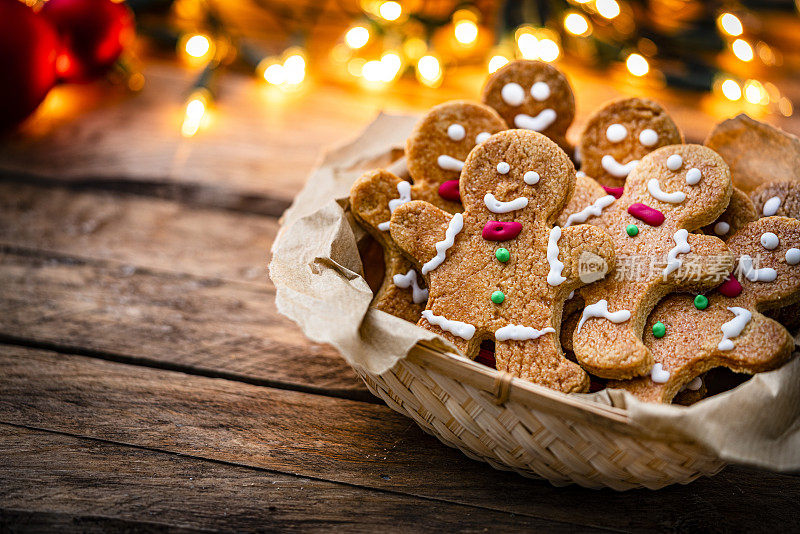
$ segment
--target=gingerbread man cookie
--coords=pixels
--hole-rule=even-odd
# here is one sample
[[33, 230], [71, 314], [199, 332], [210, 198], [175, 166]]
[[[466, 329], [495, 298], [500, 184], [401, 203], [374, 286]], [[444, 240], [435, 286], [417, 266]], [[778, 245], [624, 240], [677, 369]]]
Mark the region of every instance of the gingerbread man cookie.
[[586, 304], [573, 336], [573, 349], [580, 364], [591, 373], [606, 378], [627, 378], [648, 373], [652, 365], [652, 356], [640, 338], [649, 313], [657, 302], [667, 293], [684, 288], [704, 288], [718, 284], [732, 269], [733, 257], [718, 237], [689, 233], [715, 220], [724, 210], [730, 199], [732, 188], [728, 167], [716, 153], [701, 145], [675, 145], [661, 148], [644, 157], [628, 178], [622, 197], [613, 201], [606, 195], [607, 204], [588, 212], [585, 222], [605, 228], [613, 239], [618, 260], [616, 273], [580, 290]]
[[738, 278], [730, 279], [708, 297], [680, 294], [672, 295], [660, 302], [649, 317], [645, 342], [652, 352], [655, 362], [650, 375], [632, 380], [609, 383], [609, 387], [625, 389], [643, 400], [653, 402], [670, 402], [683, 387], [696, 385], [701, 374], [713, 368], [723, 366], [740, 373], [752, 373], [770, 370], [782, 365], [791, 357], [795, 340], [779, 323], [759, 313], [768, 308], [800, 300], [800, 238], [800, 221], [782, 217], [769, 217], [750, 223], [728, 241], [728, 246], [738, 259]]
[[702, 229], [704, 233], [717, 236], [724, 240], [726, 240], [747, 224], [757, 219], [756, 208], [748, 195], [734, 186], [730, 201], [727, 208], [717, 220]]
[[351, 211], [358, 222], [374, 236], [383, 247], [386, 270], [383, 282], [373, 301], [374, 307], [413, 322], [417, 322], [428, 295], [422, 279], [393, 243], [389, 234], [389, 221], [392, 211], [398, 206], [413, 199], [422, 199], [453, 213], [461, 210], [458, 194], [458, 177], [464, 160], [474, 146], [494, 133], [505, 129], [506, 125], [494, 110], [482, 104], [464, 101], [453, 101], [434, 107], [419, 121], [407, 142], [406, 153], [407, 166], [414, 183], [402, 180], [388, 171], [374, 171], [366, 174], [352, 185], [350, 201]]
[[571, 86], [562, 72], [545, 62], [525, 60], [516, 60], [510, 62], [491, 75], [487, 80], [482, 91], [482, 102], [498, 111], [509, 127], [537, 131], [549, 137], [570, 155], [573, 151], [566, 139], [566, 131], [574, 119], [575, 111], [574, 95]]
[[558, 337], [563, 301], [579, 286], [598, 277], [593, 270], [588, 278], [579, 276], [580, 267], [586, 264], [603, 266], [613, 265], [614, 255], [611, 240], [602, 229], [586, 225], [562, 229], [552, 224], [571, 194], [575, 183], [574, 167], [565, 153], [554, 143], [543, 135], [528, 130], [509, 130], [494, 135], [470, 152], [461, 176], [460, 192], [465, 210], [462, 214], [451, 215], [426, 202], [410, 202], [397, 208], [391, 216], [391, 235], [395, 242], [420, 269], [430, 290], [427, 306], [418, 324], [446, 338], [469, 357], [475, 358], [482, 340], [495, 339], [497, 369], [564, 392], [585, 391], [589, 383], [587, 374], [577, 365], [563, 357]]
[[580, 138], [578, 148], [581, 159], [581, 170], [607, 188], [609, 193], [620, 196], [626, 179], [638, 162], [647, 154], [663, 146], [682, 143], [682, 136], [678, 128], [664, 109], [657, 103], [651, 100], [639, 98], [628, 98], [611, 102], [594, 113], [589, 119]]

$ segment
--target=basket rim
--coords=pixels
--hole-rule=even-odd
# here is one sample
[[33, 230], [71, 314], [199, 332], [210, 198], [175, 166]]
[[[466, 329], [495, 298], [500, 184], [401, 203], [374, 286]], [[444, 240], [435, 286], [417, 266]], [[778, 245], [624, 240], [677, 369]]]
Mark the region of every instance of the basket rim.
[[[420, 341], [412, 348], [404, 359], [417, 365], [431, 369], [483, 391], [494, 399], [496, 403], [515, 402], [534, 409], [570, 419], [574, 421], [596, 425], [631, 436], [644, 437], [665, 441], [697, 444], [695, 440], [682, 439], [674, 434], [662, 432], [633, 423], [626, 409], [611, 406], [588, 399], [574, 396], [523, 380], [473, 361], [454, 352], [444, 351], [434, 344]], [[502, 394], [502, 399], [498, 394], [498, 384], [504, 380], [509, 386]], [[394, 372], [392, 367], [386, 373]]]

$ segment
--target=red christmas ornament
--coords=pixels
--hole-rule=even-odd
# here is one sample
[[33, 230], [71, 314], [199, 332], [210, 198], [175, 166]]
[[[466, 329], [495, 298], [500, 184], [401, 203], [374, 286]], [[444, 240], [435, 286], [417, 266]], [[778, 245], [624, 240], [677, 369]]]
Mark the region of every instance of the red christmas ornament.
[[85, 82], [104, 74], [117, 59], [133, 35], [133, 15], [123, 3], [116, 3], [110, 0], [49, 0], [39, 14], [51, 22], [61, 37], [62, 45], [56, 61], [56, 69], [60, 79], [69, 82]]
[[34, 111], [55, 83], [55, 71], [54, 67], [58, 41], [57, 35], [47, 22], [43, 20], [28, 7], [16, 0], [0, 0], [0, 70], [0, 131], [8, 129], [18, 124]]

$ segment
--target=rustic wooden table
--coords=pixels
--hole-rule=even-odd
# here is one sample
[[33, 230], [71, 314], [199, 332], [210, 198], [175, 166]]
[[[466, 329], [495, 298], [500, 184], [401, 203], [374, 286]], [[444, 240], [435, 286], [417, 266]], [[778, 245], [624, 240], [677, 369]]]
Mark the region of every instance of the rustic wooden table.
[[[278, 228], [277, 218], [301, 186], [323, 146], [350, 138], [382, 108], [419, 109], [465, 92], [416, 92], [400, 87], [392, 93], [366, 95], [341, 87], [315, 87], [296, 95], [275, 95], [244, 77], [228, 76], [210, 127], [191, 139], [180, 138], [181, 93], [190, 75], [165, 64], [148, 67], [148, 87], [135, 98], [94, 86], [60, 88], [26, 130], [0, 144], [0, 527], [0, 531], [263, 530], [356, 530], [505, 531], [517, 529], [647, 531], [785, 531], [797, 528], [800, 477], [734, 467], [685, 487], [623, 493], [562, 488], [492, 469], [444, 446], [375, 399], [331, 348], [311, 343], [274, 308], [274, 290], [265, 273], [268, 251]], [[693, 140], [701, 140], [721, 111], [703, 99], [687, 104], [666, 93], [661, 97]], [[621, 91], [598, 85], [581, 104], [580, 115]], [[594, 80], [579, 73], [573, 76], [580, 95]], [[798, 119], [783, 119], [780, 124], [798, 134]]]

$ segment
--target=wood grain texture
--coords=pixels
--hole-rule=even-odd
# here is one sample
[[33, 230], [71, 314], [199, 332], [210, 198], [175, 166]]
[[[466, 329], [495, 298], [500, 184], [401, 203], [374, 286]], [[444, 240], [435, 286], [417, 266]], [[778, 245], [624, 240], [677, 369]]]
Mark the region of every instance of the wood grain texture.
[[269, 252], [278, 229], [277, 221], [271, 217], [192, 207], [177, 202], [110, 193], [80, 192], [62, 187], [48, 187], [0, 182], [0, 244], [93, 259], [106, 260], [135, 268], [147, 268], [165, 272], [189, 274], [201, 277], [250, 282], [259, 287], [271, 287], [266, 268]]
[[272, 287], [252, 284], [141, 269], [128, 264], [77, 259], [73, 257], [5, 249], [0, 255], [0, 309], [0, 335], [18, 342], [96, 352], [105, 357], [205, 374], [362, 399], [371, 399], [360, 380], [331, 347], [309, 342], [294, 324], [276, 312]]
[[251, 467], [510, 512], [521, 516], [622, 530], [739, 529], [780, 529], [792, 524], [800, 489], [800, 478], [732, 468], [713, 478], [656, 492], [644, 491], [621, 493], [573, 488], [555, 489], [546, 483], [527, 480], [515, 474], [496, 471], [436, 442], [408, 420], [382, 406], [142, 368], [81, 357], [5, 346], [1, 348], [0, 422], [23, 425]]
[[4, 446], [0, 453], [0, 531], [9, 528], [13, 531], [109, 532], [194, 530], [310, 532], [341, 530], [352, 532], [374, 531], [386, 525], [408, 531], [483, 531], [490, 526], [494, 529], [542, 529], [548, 532], [570, 532], [574, 525], [468, 506], [334, 483], [247, 467], [222, 464], [204, 460], [4, 425], [0, 425], [0, 441]]

